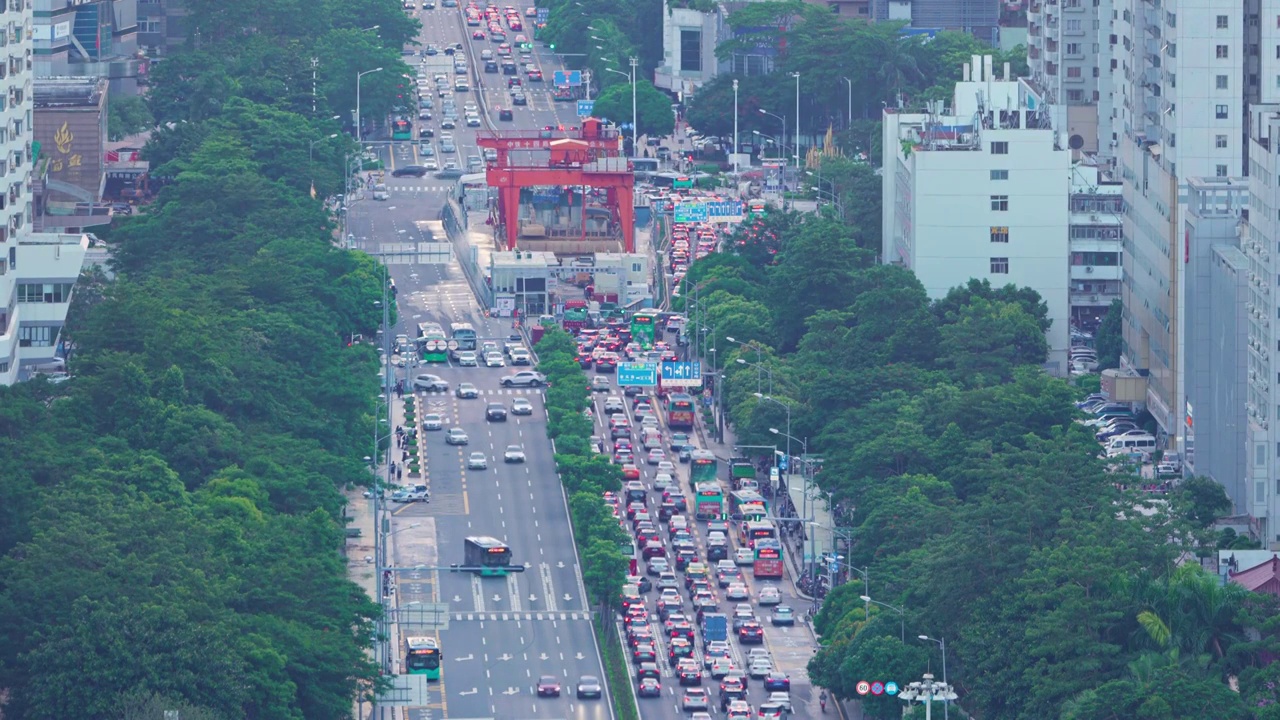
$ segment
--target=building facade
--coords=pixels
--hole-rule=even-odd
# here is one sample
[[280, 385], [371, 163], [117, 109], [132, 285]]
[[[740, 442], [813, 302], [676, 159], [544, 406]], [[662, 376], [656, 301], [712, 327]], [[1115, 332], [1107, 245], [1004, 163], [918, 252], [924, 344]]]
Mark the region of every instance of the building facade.
[[32, 6], [12, 1], [0, 7], [0, 66], [4, 71], [0, 77], [0, 384], [12, 384], [32, 369], [54, 360], [74, 284], [78, 277], [88, 243], [84, 235], [33, 234], [31, 187], [34, 166], [44, 162], [43, 151], [33, 132], [33, 83]]
[[139, 72], [146, 65], [138, 53], [138, 0], [35, 0], [34, 30], [35, 76], [89, 76], [109, 78], [113, 93], [136, 94]]
[[1070, 174], [1069, 221], [1070, 259], [1070, 305], [1072, 326], [1093, 332], [1112, 303], [1121, 297], [1121, 260], [1123, 252], [1123, 222], [1124, 208], [1121, 183], [1108, 177], [1103, 167], [1085, 162], [1078, 162], [1072, 166]]
[[969, 33], [995, 47], [999, 41], [999, 25], [1001, 14], [1001, 0], [875, 0], [875, 19], [879, 21], [905, 21], [911, 28], [960, 31]]
[[1110, 12], [1111, 0], [1032, 0], [1027, 9], [1027, 51], [1031, 83], [1040, 90], [1046, 101], [1055, 107], [1054, 127], [1067, 133], [1069, 147], [1083, 153], [1096, 153], [1098, 149], [1098, 105], [1103, 85], [1109, 82], [1111, 74], [1101, 62], [1100, 54], [1104, 43], [1102, 24], [1097, 20]]
[[989, 280], [993, 286], [1028, 286], [1039, 292], [1049, 309], [1049, 370], [1064, 375], [1070, 334], [1068, 204], [1071, 174], [1070, 152], [1051, 126], [1042, 99], [1026, 81], [1016, 80], [994, 78], [991, 58], [974, 56], [955, 92], [953, 109], [945, 114], [938, 105], [928, 114], [883, 113], [883, 258], [885, 263], [899, 263], [911, 269], [934, 299], [974, 278]]

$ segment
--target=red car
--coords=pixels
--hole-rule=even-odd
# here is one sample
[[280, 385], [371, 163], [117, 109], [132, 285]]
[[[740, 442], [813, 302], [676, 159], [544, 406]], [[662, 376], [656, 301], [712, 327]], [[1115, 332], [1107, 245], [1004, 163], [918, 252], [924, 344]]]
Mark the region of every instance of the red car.
[[478, 40], [482, 40], [486, 39], [485, 31], [480, 30], [476, 30], [472, 32], [472, 38]]
[[561, 694], [561, 686], [557, 678], [548, 675], [540, 677], [537, 686], [537, 695], [540, 697], [559, 697]]
[[635, 480], [640, 478], [640, 470], [635, 464], [626, 464], [622, 466], [623, 478], [629, 480]]

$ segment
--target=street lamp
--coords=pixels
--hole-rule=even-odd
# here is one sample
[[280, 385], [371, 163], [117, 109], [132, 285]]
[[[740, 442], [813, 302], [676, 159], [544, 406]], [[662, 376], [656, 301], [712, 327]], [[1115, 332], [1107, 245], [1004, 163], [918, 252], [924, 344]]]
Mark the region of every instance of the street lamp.
[[846, 77], [841, 78], [848, 86], [848, 112], [847, 123], [851, 128], [852, 120], [852, 83], [850, 79]]
[[941, 699], [948, 703], [958, 697], [950, 686], [945, 683], [935, 681], [933, 674], [927, 673], [923, 677], [923, 681], [910, 683], [898, 694], [898, 698], [909, 703], [919, 700], [925, 704], [926, 712], [926, 720], [931, 720], [932, 700]]
[[[942, 655], [943, 684], [948, 685], [947, 675], [946, 650], [945, 638], [937, 639], [922, 634], [917, 636], [921, 640], [932, 642], [940, 646]], [[949, 720], [949, 710], [950, 698], [944, 697], [944, 718]]]
[[739, 165], [738, 161], [739, 145], [738, 141], [739, 131], [738, 127], [739, 113], [739, 104], [738, 100], [739, 84], [738, 79], [733, 79], [732, 85], [734, 96], [734, 119], [733, 142], [733, 150], [734, 156], [733, 163], [735, 176], [739, 173]]
[[772, 113], [761, 108], [757, 110], [762, 114], [772, 117], [781, 121], [782, 123], [782, 129], [781, 140], [779, 144], [782, 153], [785, 153], [781, 156], [786, 162], [785, 151], [785, 141], [787, 137], [787, 121], [786, 117]]
[[[758, 343], [752, 342], [741, 342], [730, 336], [726, 336], [726, 340], [741, 347], [754, 349], [757, 356], [757, 392], [761, 391], [761, 377], [760, 368], [762, 365], [762, 350]], [[738, 360], [739, 364], [745, 364], [740, 357]], [[736, 132], [735, 134], [735, 147], [736, 145]]]
[[735, 362], [742, 365], [756, 368], [758, 372], [758, 390], [755, 394], [759, 397], [759, 375], [762, 373], [769, 378], [769, 394], [773, 393], [773, 380], [772, 369], [761, 364], [752, 363], [742, 358], [736, 358]]
[[313, 152], [315, 144], [322, 141], [337, 138], [339, 134], [335, 133], [324, 137], [313, 140], [309, 142], [309, 170], [313, 160]]
[[356, 113], [356, 137], [357, 141], [361, 146], [361, 153], [363, 158], [362, 134], [361, 111], [361, 81], [364, 76], [381, 71], [385, 68], [379, 67], [374, 69], [357, 73], [357, 80], [356, 84], [357, 88], [356, 97], [357, 102]]
[[796, 100], [795, 107], [796, 111], [795, 132], [795, 156], [797, 169], [800, 168], [800, 130], [801, 126], [800, 111], [800, 72], [794, 72], [790, 75], [796, 79]]
[[[607, 67], [603, 68], [608, 72], [612, 72], [627, 78], [631, 85], [632, 95], [632, 135], [633, 143], [632, 154], [635, 155], [635, 151], [638, 146], [639, 133], [638, 135], [637, 112], [636, 94], [637, 86], [637, 58], [631, 57], [629, 61], [631, 69], [629, 73]], [[603, 50], [600, 46], [596, 48]]]
[[865, 594], [859, 597], [867, 604], [874, 604], [882, 606], [899, 613], [900, 617], [901, 642], [905, 643], [905, 611], [895, 606], [874, 600]]

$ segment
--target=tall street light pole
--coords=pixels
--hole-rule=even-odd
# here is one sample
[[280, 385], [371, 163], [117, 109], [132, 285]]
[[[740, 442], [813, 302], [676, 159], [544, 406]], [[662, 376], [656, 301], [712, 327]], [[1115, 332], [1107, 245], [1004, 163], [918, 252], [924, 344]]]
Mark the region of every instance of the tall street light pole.
[[795, 108], [796, 112], [795, 131], [795, 162], [798, 172], [800, 167], [800, 130], [801, 126], [800, 109], [800, 72], [794, 72], [790, 75], [796, 79], [796, 101]]
[[736, 358], [735, 362], [739, 364], [755, 368], [758, 372], [758, 389], [756, 394], [758, 397], [760, 392], [759, 383], [759, 376], [762, 374], [768, 378], [769, 382], [768, 394], [772, 394], [773, 388], [773, 377], [771, 368], [764, 366], [759, 363], [751, 363], [742, 358]]
[[[936, 639], [923, 634], [918, 636], [919, 640], [929, 641], [939, 645], [941, 649], [942, 656], [943, 684], [948, 686], [947, 673], [947, 665], [946, 661], [947, 657], [945, 639], [946, 638]], [[949, 710], [950, 698], [944, 697], [944, 719], [949, 720]]]
[[[760, 366], [762, 366], [762, 351], [759, 345], [754, 342], [741, 342], [730, 336], [726, 336], [726, 340], [741, 347], [753, 349], [756, 353], [757, 357], [757, 392], [761, 392], [761, 377]], [[735, 145], [736, 147], [736, 138]]]
[[739, 83], [738, 79], [733, 79], [732, 85], [734, 96], [734, 118], [733, 141], [733, 164], [735, 176], [739, 173], [738, 153], [739, 151], [739, 98], [738, 94], [739, 90]]
[[848, 85], [848, 103], [847, 126], [851, 128], [852, 122], [852, 83], [850, 79], [846, 77], [842, 77], [842, 80]]
[[887, 608], [896, 612], [900, 615], [900, 627], [901, 641], [905, 644], [905, 611], [901, 608], [875, 600], [866, 595], [864, 595], [859, 598], [868, 604], [875, 604]]
[[370, 74], [382, 71], [382, 66], [374, 69], [357, 73], [356, 90], [356, 116], [355, 120], [356, 128], [356, 137], [359, 147], [361, 162], [361, 171], [363, 168], [363, 155], [362, 132], [361, 109], [361, 82], [363, 77]]
[[638, 64], [638, 58], [634, 56], [629, 58], [632, 102], [632, 138], [633, 142], [632, 155], [636, 155], [635, 150], [639, 147], [638, 143], [639, 137], [638, 127], [637, 104]]

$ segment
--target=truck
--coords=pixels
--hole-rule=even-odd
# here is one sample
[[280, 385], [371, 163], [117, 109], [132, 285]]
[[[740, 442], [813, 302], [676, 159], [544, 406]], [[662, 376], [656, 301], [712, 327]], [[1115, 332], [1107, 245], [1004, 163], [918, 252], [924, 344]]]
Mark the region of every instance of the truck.
[[729, 475], [731, 484], [734, 490], [742, 489], [742, 485], [743, 481], [750, 481], [752, 488], [756, 487], [755, 483], [756, 471], [754, 463], [747, 457], [731, 457], [729, 463]]
[[563, 316], [563, 326], [565, 330], [571, 334], [577, 335], [583, 329], [587, 328], [589, 322], [587, 305], [585, 301], [579, 300], [566, 301]]
[[727, 641], [728, 637], [728, 616], [722, 613], [705, 613], [701, 622], [702, 639], [705, 646], [713, 642], [722, 641]]

